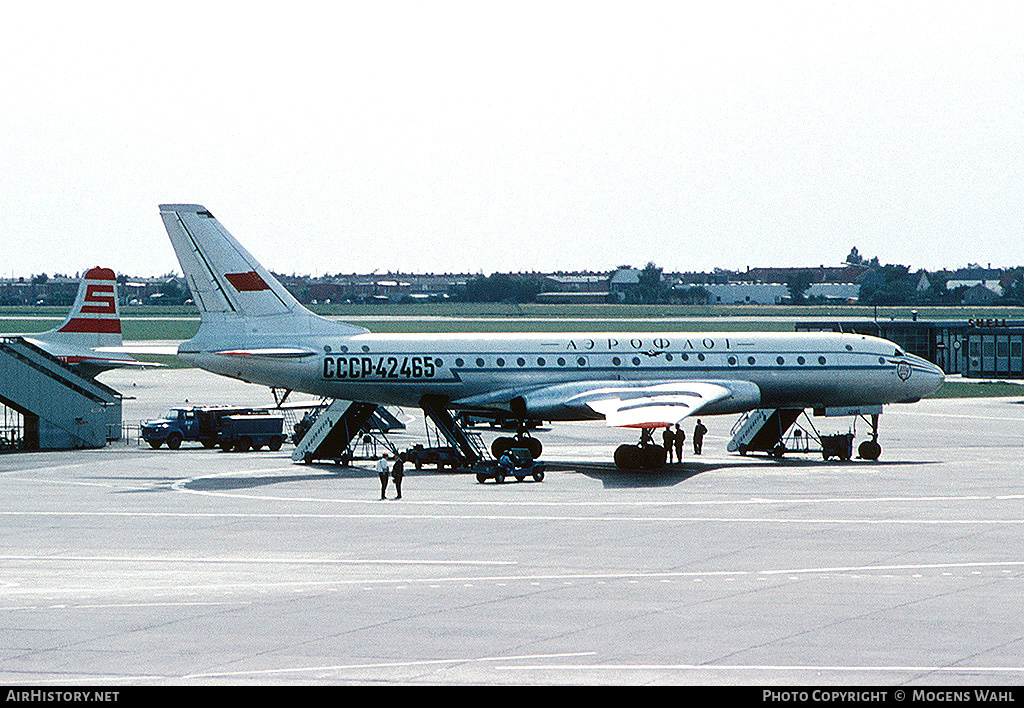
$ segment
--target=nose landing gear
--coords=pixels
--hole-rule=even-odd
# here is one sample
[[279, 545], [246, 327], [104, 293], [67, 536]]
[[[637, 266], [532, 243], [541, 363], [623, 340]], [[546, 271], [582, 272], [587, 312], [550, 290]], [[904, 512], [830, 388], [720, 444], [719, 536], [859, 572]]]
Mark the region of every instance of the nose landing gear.
[[878, 420], [879, 416], [876, 414], [871, 415], [871, 439], [863, 442], [858, 447], [858, 454], [862, 459], [875, 461], [879, 459], [881, 452], [881, 447], [877, 441], [878, 435]]

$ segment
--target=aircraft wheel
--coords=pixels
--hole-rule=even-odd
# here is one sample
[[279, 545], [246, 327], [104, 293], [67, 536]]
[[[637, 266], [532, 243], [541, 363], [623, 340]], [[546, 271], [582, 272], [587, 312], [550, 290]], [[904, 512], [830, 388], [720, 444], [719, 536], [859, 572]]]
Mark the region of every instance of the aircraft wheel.
[[665, 465], [666, 459], [666, 452], [664, 448], [658, 445], [651, 445], [642, 450], [642, 465], [645, 469], [652, 470], [659, 469]]
[[614, 455], [614, 461], [617, 467], [621, 469], [636, 469], [636, 459], [640, 450], [637, 446], [628, 444], [623, 444], [616, 448]]
[[877, 442], [869, 440], [861, 443], [858, 449], [859, 456], [864, 459], [873, 461], [879, 459], [881, 452], [881, 447]]
[[530, 451], [531, 455], [534, 460], [539, 459], [542, 453], [543, 447], [541, 441], [535, 438], [529, 437], [525, 437], [520, 442]]
[[516, 445], [513, 438], [502, 436], [495, 438], [491, 445], [491, 452], [495, 459], [499, 459], [506, 452]]

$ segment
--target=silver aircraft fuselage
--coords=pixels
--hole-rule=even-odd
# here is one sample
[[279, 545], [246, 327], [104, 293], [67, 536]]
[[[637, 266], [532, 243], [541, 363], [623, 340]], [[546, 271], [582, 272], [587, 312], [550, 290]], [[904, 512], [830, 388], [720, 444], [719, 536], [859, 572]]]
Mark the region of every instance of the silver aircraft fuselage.
[[[401, 406], [417, 406], [424, 396], [444, 396], [454, 408], [510, 409], [512, 399], [522, 399], [528, 417], [544, 420], [576, 420], [600, 418], [590, 407], [565, 405], [575, 387], [592, 387], [594, 382], [635, 382], [712, 381], [729, 382], [736, 395], [703, 413], [733, 413], [758, 408], [860, 407], [916, 401], [940, 387], [944, 372], [924, 359], [907, 354], [890, 341], [864, 335], [831, 333], [664, 332], [654, 333], [423, 334], [329, 336], [249, 337], [250, 349], [224, 350], [197, 338], [183, 344], [178, 355], [212, 372], [247, 381], [321, 396]], [[547, 391], [546, 397], [530, 398], [533, 390]], [[552, 386], [562, 395], [551, 397]]]

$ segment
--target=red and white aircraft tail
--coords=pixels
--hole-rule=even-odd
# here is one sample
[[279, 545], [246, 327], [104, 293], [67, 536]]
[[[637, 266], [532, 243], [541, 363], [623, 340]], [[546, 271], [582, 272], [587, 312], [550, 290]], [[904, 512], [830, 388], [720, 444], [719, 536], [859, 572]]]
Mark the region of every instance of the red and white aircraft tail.
[[102, 371], [114, 368], [152, 366], [156, 365], [138, 361], [124, 352], [112, 351], [122, 346], [122, 332], [118, 301], [117, 281], [114, 271], [108, 268], [94, 267], [87, 271], [82, 277], [74, 304], [68, 316], [60, 326], [45, 332], [23, 337], [87, 376], [93, 377]]

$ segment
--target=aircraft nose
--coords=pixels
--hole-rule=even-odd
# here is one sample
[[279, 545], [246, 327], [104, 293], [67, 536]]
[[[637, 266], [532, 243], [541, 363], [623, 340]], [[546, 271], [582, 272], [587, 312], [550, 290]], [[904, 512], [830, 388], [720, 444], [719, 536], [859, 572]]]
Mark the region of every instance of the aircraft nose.
[[915, 375], [917, 391], [922, 397], [932, 394], [940, 388], [944, 381], [945, 377], [944, 371], [938, 366], [927, 360], [913, 355], [907, 355]]
[[941, 387], [945, 379], [945, 372], [938, 366], [929, 362], [930, 366], [930, 370], [925, 377], [930, 379], [932, 387], [928, 394], [934, 393], [936, 391]]

